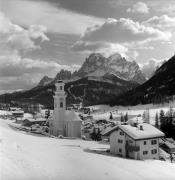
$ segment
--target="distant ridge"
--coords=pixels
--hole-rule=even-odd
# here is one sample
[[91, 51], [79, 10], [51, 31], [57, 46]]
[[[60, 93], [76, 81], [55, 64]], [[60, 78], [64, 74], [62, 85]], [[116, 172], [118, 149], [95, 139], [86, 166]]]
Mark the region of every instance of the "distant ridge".
[[138, 104], [155, 103], [163, 103], [167, 101], [172, 100], [174, 99], [175, 91], [175, 56], [171, 58], [158, 68], [152, 77], [147, 81], [141, 85], [138, 86], [132, 90], [118, 97], [112, 101], [111, 100], [111, 105], [121, 104], [124, 105], [134, 105]]
[[81, 68], [77, 71], [73, 72], [66, 70], [62, 70], [53, 78], [46, 76], [43, 77], [37, 86], [28, 91], [9, 94], [3, 95], [0, 96], [0, 101], [3, 102], [4, 100], [8, 102], [13, 101], [21, 103], [24, 102], [35, 102], [40, 103], [48, 107], [53, 107], [53, 96], [55, 89], [54, 85], [56, 80], [64, 80], [65, 84], [65, 89], [67, 93], [67, 100], [68, 104], [82, 102], [86, 105], [91, 105], [103, 103], [109, 104], [111, 101], [119, 95], [137, 86], [145, 81], [145, 78], [142, 73], [137, 63], [128, 61], [119, 54], [117, 53], [107, 58], [101, 54], [97, 53], [92, 53], [86, 59]]

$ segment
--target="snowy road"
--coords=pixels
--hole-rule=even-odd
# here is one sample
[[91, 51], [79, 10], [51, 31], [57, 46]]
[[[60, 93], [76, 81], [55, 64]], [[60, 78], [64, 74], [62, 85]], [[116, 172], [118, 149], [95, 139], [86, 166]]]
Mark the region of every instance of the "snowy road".
[[70, 140], [56, 139], [40, 136], [30, 135], [20, 131], [16, 131], [10, 128], [5, 120], [0, 120], [0, 154], [1, 152], [0, 161], [0, 179], [5, 180], [80, 180], [101, 180], [106, 179], [110, 180], [114, 179], [121, 180], [158, 180], [175, 180], [175, 165], [168, 162], [163, 162], [155, 160], [143, 161], [136, 161], [97, 153], [93, 150], [102, 151], [108, 147], [108, 145], [104, 145], [96, 142], [77, 140]]

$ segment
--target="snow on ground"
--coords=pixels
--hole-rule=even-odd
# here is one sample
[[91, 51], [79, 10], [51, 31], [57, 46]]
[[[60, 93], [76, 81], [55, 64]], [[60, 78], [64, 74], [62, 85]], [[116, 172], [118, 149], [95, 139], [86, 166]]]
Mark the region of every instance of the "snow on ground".
[[112, 112], [114, 118], [118, 117], [119, 118], [120, 118], [122, 113], [124, 116], [127, 112], [129, 117], [140, 115], [143, 115], [143, 112], [148, 109], [149, 109], [150, 117], [150, 122], [151, 124], [155, 124], [155, 116], [157, 112], [159, 116], [159, 114], [160, 110], [164, 110], [166, 113], [169, 109], [171, 105], [175, 111], [175, 103], [166, 103], [168, 104], [160, 105], [147, 104], [145, 105], [129, 106], [125, 107], [121, 106], [117, 106], [111, 107], [107, 105], [100, 105], [92, 106], [89, 108], [96, 110], [94, 114], [93, 113], [93, 118], [96, 119], [109, 119], [110, 115], [110, 112]]
[[66, 139], [59, 139], [46, 137], [38, 135], [32, 135], [25, 132], [12, 129], [8, 126], [9, 120], [4, 120], [0, 119], [0, 179], [5, 180], [59, 180], [96, 180], [101, 179], [99, 180], [107, 179], [111, 180], [115, 179], [120, 180], [161, 180], [170, 180], [175, 179], [175, 164], [170, 164], [172, 163], [156, 160], [152, 160], [142, 161], [127, 159], [111, 155], [108, 153], [103, 152], [110, 147], [109, 145], [91, 141], [85, 141], [78, 139], [74, 140]]

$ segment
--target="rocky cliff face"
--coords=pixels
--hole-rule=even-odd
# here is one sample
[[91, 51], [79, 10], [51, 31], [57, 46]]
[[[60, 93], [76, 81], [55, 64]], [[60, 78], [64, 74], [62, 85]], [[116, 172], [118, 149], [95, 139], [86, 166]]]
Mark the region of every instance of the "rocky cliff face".
[[87, 58], [82, 66], [78, 71], [76, 74], [76, 75], [80, 77], [89, 76], [102, 76], [108, 73], [108, 74], [112, 74], [122, 79], [129, 81], [134, 81], [141, 84], [142, 83], [146, 80], [138, 65], [135, 61], [132, 62], [128, 61], [119, 54], [115, 54], [107, 58], [98, 53], [93, 53]]
[[60, 72], [58, 72], [55, 78], [55, 80], [70, 80], [72, 78], [72, 74], [71, 71], [65, 70], [62, 69]]
[[141, 84], [146, 81], [146, 79], [143, 74], [139, 67], [139, 66], [135, 61], [129, 62], [131, 61], [128, 61], [119, 54], [117, 53], [107, 58], [102, 55], [103, 54], [97, 53], [93, 53], [88, 56], [82, 66], [79, 70], [73, 73], [71, 71], [65, 70], [61, 70], [61, 71], [57, 73], [56, 77], [53, 79], [46, 76], [41, 80], [38, 86], [43, 86], [51, 82], [51, 81], [60, 80], [68, 80], [86, 77], [91, 76], [97, 77], [101, 77], [107, 74], [109, 75], [110, 74], [127, 81], [133, 81], [137, 83]]
[[44, 76], [40, 81], [38, 85], [39, 86], [44, 86], [48, 84], [53, 81], [53, 79], [47, 76]]

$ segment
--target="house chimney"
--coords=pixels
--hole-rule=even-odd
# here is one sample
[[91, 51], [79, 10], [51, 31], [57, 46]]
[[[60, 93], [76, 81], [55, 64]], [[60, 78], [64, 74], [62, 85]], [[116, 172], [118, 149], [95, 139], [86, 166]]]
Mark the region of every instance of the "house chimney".
[[135, 127], [139, 126], [138, 125], [138, 123], [134, 122], [133, 125]]
[[140, 125], [140, 130], [144, 131], [143, 130], [143, 125]]

